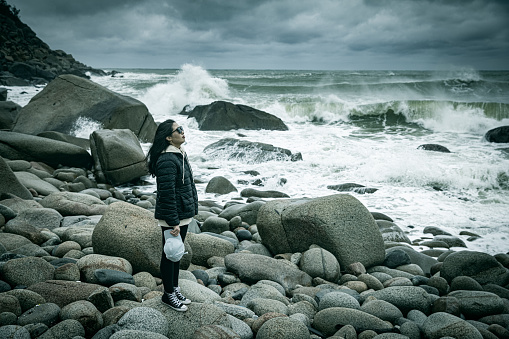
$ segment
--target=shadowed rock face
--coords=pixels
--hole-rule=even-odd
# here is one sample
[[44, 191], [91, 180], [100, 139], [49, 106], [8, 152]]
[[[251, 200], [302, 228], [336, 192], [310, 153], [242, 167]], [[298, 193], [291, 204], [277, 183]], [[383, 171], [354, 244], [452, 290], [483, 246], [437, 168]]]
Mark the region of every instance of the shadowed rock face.
[[142, 141], [152, 141], [156, 131], [157, 126], [147, 108], [143, 103], [133, 98], [115, 93], [89, 80], [72, 75], [63, 75], [58, 77], [50, 83], [40, 92], [31, 99], [29, 103], [20, 110], [13, 131], [28, 134], [36, 134], [46, 131], [53, 131], [70, 134], [80, 119], [85, 119], [99, 123], [105, 129], [129, 129]]
[[223, 101], [217, 101], [207, 105], [196, 106], [193, 110], [188, 111], [186, 106], [181, 112], [180, 115], [188, 115], [189, 118], [196, 118], [200, 130], [228, 130], [237, 129], [258, 130], [262, 129], [273, 130], [280, 130], [284, 131], [289, 129], [280, 118], [268, 113], [245, 105], [237, 105]]

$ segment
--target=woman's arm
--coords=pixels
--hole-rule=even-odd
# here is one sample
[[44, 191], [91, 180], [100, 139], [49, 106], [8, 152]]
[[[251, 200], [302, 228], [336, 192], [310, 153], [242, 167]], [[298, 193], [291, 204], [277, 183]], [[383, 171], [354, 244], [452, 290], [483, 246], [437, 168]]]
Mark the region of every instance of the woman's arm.
[[166, 156], [162, 155], [158, 160], [156, 167], [158, 186], [158, 205], [159, 215], [163, 215], [163, 218], [169, 226], [174, 226], [178, 225], [180, 221], [178, 216], [176, 192], [175, 186], [177, 173], [177, 165]]

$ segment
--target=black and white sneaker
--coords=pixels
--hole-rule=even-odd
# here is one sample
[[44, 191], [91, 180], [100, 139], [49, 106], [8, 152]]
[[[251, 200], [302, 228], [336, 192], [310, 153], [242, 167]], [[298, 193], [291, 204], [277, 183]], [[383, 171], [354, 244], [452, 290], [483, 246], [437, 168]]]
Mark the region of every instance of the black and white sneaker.
[[187, 305], [191, 303], [191, 300], [186, 298], [180, 291], [180, 287], [175, 287], [175, 294], [178, 299], [182, 304]]
[[164, 293], [161, 299], [163, 303], [175, 310], [178, 311], [183, 312], [188, 310], [187, 306], [181, 303], [175, 294], [175, 292], [173, 293], [164, 292]]

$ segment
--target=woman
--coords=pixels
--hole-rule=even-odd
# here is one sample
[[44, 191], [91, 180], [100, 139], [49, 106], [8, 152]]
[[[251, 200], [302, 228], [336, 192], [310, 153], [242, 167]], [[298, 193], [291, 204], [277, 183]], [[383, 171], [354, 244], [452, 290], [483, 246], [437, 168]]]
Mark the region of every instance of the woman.
[[191, 168], [184, 150], [181, 146], [185, 141], [184, 129], [172, 120], [167, 120], [158, 125], [153, 143], [148, 152], [147, 159], [149, 173], [156, 177], [157, 189], [157, 195], [155, 211], [155, 217], [158, 221], [163, 235], [163, 250], [160, 267], [164, 290], [162, 302], [178, 311], [187, 311], [187, 305], [192, 302], [183, 296], [178, 285], [179, 269], [180, 261], [176, 262], [170, 261], [164, 253], [164, 244], [167, 237], [181, 235], [182, 241], [184, 241], [187, 233], [188, 225], [198, 212], [198, 198]]

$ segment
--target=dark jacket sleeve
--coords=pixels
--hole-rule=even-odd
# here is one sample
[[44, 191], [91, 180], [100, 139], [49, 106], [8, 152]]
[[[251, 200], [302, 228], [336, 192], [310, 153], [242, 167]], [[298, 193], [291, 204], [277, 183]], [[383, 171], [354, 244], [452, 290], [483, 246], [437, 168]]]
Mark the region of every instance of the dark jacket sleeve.
[[158, 218], [164, 219], [169, 226], [176, 226], [180, 222], [178, 214], [176, 192], [176, 187], [177, 164], [166, 156], [161, 156], [158, 160], [156, 167], [158, 192], [157, 196]]

